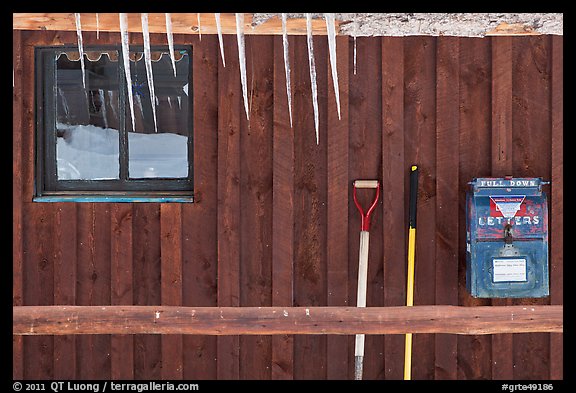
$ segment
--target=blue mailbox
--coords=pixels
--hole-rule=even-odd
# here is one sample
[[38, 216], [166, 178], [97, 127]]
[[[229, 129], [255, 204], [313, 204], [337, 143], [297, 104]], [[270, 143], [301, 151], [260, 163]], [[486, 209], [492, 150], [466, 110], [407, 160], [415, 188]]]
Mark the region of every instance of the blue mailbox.
[[549, 296], [548, 242], [548, 218], [546, 194], [542, 190], [542, 185], [549, 184], [540, 178], [506, 178], [476, 178], [471, 182], [467, 195], [466, 209], [467, 213], [466, 228], [466, 286], [471, 295], [478, 298], [535, 298]]

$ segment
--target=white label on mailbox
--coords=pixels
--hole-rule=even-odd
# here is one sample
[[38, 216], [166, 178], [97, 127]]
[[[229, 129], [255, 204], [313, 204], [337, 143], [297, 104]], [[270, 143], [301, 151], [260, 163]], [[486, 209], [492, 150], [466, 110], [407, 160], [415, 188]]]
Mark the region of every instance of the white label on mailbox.
[[493, 259], [493, 282], [520, 282], [527, 281], [526, 274], [526, 259], [522, 258], [508, 258], [504, 259]]

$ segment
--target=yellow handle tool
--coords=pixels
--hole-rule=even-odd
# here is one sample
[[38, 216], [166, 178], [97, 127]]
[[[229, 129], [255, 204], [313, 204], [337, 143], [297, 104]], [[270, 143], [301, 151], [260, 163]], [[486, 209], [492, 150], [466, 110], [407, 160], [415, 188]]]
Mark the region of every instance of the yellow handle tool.
[[[407, 285], [407, 289], [406, 306], [413, 306], [414, 292], [414, 270], [415, 243], [416, 237], [416, 212], [417, 204], [418, 182], [418, 169], [416, 165], [412, 165], [410, 175], [410, 193], [409, 216], [409, 231], [408, 254]], [[412, 333], [407, 333], [405, 336], [405, 353], [404, 376], [404, 380], [411, 380], [412, 342]]]

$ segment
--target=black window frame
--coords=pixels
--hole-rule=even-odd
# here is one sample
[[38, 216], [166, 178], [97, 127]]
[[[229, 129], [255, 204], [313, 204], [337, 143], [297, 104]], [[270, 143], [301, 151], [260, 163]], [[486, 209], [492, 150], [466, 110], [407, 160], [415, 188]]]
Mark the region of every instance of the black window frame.
[[[118, 51], [119, 115], [119, 179], [91, 180], [58, 180], [56, 158], [56, 88], [56, 67], [55, 56], [58, 51], [78, 51], [77, 45], [35, 47], [36, 125], [35, 200], [59, 201], [57, 197], [76, 197], [74, 201], [82, 201], [82, 196], [91, 201], [98, 201], [99, 196], [104, 201], [109, 201], [111, 197], [122, 197], [135, 199], [146, 198], [153, 200], [156, 196], [169, 203], [171, 197], [180, 202], [193, 201], [194, 170], [193, 149], [193, 78], [192, 45], [174, 45], [174, 50], [186, 50], [189, 57], [188, 82], [189, 86], [188, 93], [188, 174], [188, 178], [128, 178], [128, 131], [125, 126], [130, 120], [127, 105], [128, 96], [122, 56], [122, 49], [120, 45], [95, 45], [85, 46], [84, 51]], [[167, 45], [153, 45], [151, 51], [169, 50]], [[130, 51], [143, 52], [143, 45], [130, 45]]]

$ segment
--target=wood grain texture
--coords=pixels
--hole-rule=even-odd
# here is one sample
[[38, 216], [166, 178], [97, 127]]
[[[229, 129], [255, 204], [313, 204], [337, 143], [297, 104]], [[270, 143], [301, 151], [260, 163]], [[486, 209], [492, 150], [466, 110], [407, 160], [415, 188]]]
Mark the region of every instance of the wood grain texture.
[[[294, 295], [293, 291], [294, 269], [293, 263], [294, 257], [294, 174], [294, 135], [296, 130], [290, 126], [290, 121], [288, 109], [288, 98], [286, 92], [286, 75], [284, 67], [284, 49], [281, 37], [274, 37], [274, 71], [273, 94], [274, 103], [273, 118], [273, 147], [272, 158], [273, 162], [272, 241], [272, 306], [292, 306]], [[294, 379], [294, 360], [293, 335], [272, 336], [272, 362], [271, 379]], [[294, 49], [295, 41], [292, 36], [288, 38], [288, 58], [290, 62], [294, 62]], [[294, 103], [294, 89], [291, 88], [291, 99]]]
[[[242, 119], [240, 133], [240, 195], [241, 199], [240, 220], [240, 248], [241, 252], [240, 275], [240, 306], [272, 306], [272, 204], [273, 180], [272, 176], [273, 116], [271, 109], [273, 105], [273, 56], [257, 56], [256, 53], [273, 53], [273, 40], [268, 37], [256, 36], [245, 36], [246, 63], [246, 67], [252, 71], [247, 75], [247, 83], [250, 100], [250, 122], [246, 121], [245, 113], [241, 113]], [[240, 337], [240, 379], [258, 380], [271, 379], [271, 336], [256, 336], [254, 337]]]
[[[76, 296], [77, 250], [77, 228], [76, 224], [77, 220], [77, 206], [73, 204], [57, 203], [52, 206], [55, 210], [55, 248], [54, 271], [54, 304], [75, 304]], [[64, 379], [74, 379], [76, 374], [76, 338], [73, 336], [62, 336], [58, 337], [54, 337], [54, 377]]]
[[[183, 247], [182, 232], [182, 204], [160, 204], [161, 257], [161, 304], [166, 305], [178, 306], [182, 304], [182, 251]], [[163, 336], [161, 340], [162, 354], [162, 369], [161, 373], [162, 379], [174, 380], [175, 379], [182, 379], [183, 369], [182, 336], [178, 335], [174, 336]]]
[[[243, 110], [239, 71], [237, 42], [230, 36], [224, 36], [224, 49], [228, 59], [226, 69], [220, 61], [218, 65], [218, 82], [219, 96], [218, 107], [227, 109], [219, 112], [218, 125], [218, 214], [217, 221], [218, 241], [218, 306], [240, 306], [240, 178], [241, 174], [240, 147], [240, 123], [245, 116]], [[217, 379], [239, 379], [240, 375], [239, 355], [239, 336], [218, 337], [217, 356]]]
[[[131, 246], [133, 242], [133, 211], [132, 204], [117, 204], [112, 206], [111, 221], [111, 301], [111, 305], [133, 305], [133, 250]], [[111, 379], [134, 379], [134, 337], [127, 335], [111, 336]]]
[[[383, 261], [384, 291], [384, 306], [401, 306], [406, 304], [406, 290], [407, 250], [407, 239], [408, 227], [406, 219], [408, 201], [405, 197], [409, 191], [405, 186], [405, 180], [408, 175], [408, 168], [412, 164], [405, 159], [404, 140], [405, 136], [404, 119], [404, 44], [402, 38], [392, 37], [382, 37], [382, 185]], [[386, 335], [384, 339], [384, 349], [385, 379], [399, 380], [403, 378], [404, 344], [404, 336]]]
[[[336, 104], [336, 98], [331, 77], [327, 84], [328, 98], [327, 107], [328, 121], [327, 146], [327, 238], [327, 306], [344, 306], [349, 305], [348, 283], [350, 279], [348, 269], [348, 216], [347, 211], [350, 194], [349, 171], [348, 165], [349, 159], [349, 132], [348, 123], [350, 118], [349, 109], [350, 41], [348, 37], [337, 37], [336, 42], [336, 65], [338, 74], [340, 105], [340, 118], [339, 120]], [[327, 379], [347, 379], [351, 377], [348, 373], [351, 357], [348, 337], [327, 336]]]
[[[24, 30], [43, 30], [76, 31], [74, 13], [13, 13], [13, 29]], [[281, 19], [276, 17], [259, 24], [252, 25], [252, 14], [244, 13], [244, 26], [245, 34], [252, 35], [259, 35], [282, 34]], [[172, 13], [171, 17], [174, 34], [198, 34], [198, 13]], [[100, 32], [119, 32], [119, 13], [99, 13], [98, 20], [98, 28]], [[214, 13], [200, 13], [200, 32], [204, 35], [217, 34], [216, 18]], [[149, 33], [166, 33], [165, 13], [149, 13]], [[236, 35], [236, 21], [234, 13], [220, 13], [221, 30], [223, 34]], [[287, 23], [287, 32], [292, 35], [306, 35], [306, 18], [288, 18]], [[96, 13], [81, 13], [81, 22], [83, 31], [97, 31]], [[142, 32], [140, 13], [128, 13], [128, 24], [130, 32]], [[326, 35], [326, 24], [323, 18], [313, 18], [312, 23], [312, 30], [314, 35]], [[336, 32], [338, 32], [341, 21], [335, 20]]]
[[144, 333], [161, 334], [259, 335], [266, 334], [301, 334], [314, 335], [363, 333], [368, 334], [437, 333], [464, 334], [488, 334], [508, 332], [518, 333], [529, 332], [563, 332], [563, 305], [536, 305], [532, 306], [486, 306], [472, 307], [450, 306], [348, 307], [188, 307], [164, 306], [13, 306], [14, 322], [14, 333], [24, 335], [69, 334], [117, 334], [121, 333], [140, 334]]
[[[194, 165], [194, 187], [195, 203], [182, 205], [182, 227], [183, 245], [182, 287], [183, 306], [217, 306], [217, 223], [214, 218], [217, 214], [217, 203], [218, 145], [218, 135], [215, 131], [218, 127], [218, 65], [219, 59], [217, 36], [202, 36], [201, 42], [197, 36], [185, 38], [193, 45], [192, 72], [194, 83], [193, 105]], [[184, 379], [216, 379], [216, 337], [189, 335], [183, 337]]]
[[[550, 304], [563, 304], [563, 239], [563, 217], [563, 134], [563, 41], [562, 37], [553, 37], [551, 45], [551, 115], [552, 149], [551, 156], [552, 166], [551, 170], [550, 215], [550, 287]], [[550, 379], [563, 379], [563, 348], [563, 335], [550, 334]]]
[[[453, 235], [460, 232], [457, 214], [445, 214], [458, 206], [458, 189], [452, 185], [452, 179], [458, 179], [458, 145], [451, 143], [459, 138], [459, 119], [460, 39], [453, 37], [439, 37], [437, 41], [436, 64], [436, 196], [435, 216], [436, 220], [435, 278], [436, 282], [435, 295], [435, 304], [458, 305], [458, 237]], [[435, 360], [434, 379], [446, 379], [453, 380], [457, 378], [457, 336], [437, 334], [435, 338]]]
[[[512, 112], [513, 119], [512, 130], [513, 153], [512, 161], [514, 176], [539, 177], [550, 179], [551, 173], [551, 153], [552, 139], [550, 115], [550, 82], [551, 78], [550, 61], [550, 36], [540, 37], [527, 37], [514, 41], [512, 52], [513, 79], [512, 84], [513, 95]], [[515, 367], [514, 372], [514, 378], [523, 379], [548, 379], [550, 370], [543, 362], [533, 362], [532, 357], [550, 358], [550, 336], [545, 334], [523, 334], [514, 337], [513, 355]], [[549, 297], [539, 299], [514, 299], [512, 304], [533, 305], [549, 304]], [[549, 147], [543, 150], [542, 146]]]
[[[21, 174], [23, 167], [23, 136], [24, 132], [23, 121], [23, 91], [22, 87], [23, 63], [22, 34], [18, 31], [13, 31], [13, 71], [14, 75], [13, 102], [12, 170], [13, 175], [12, 188], [12, 201], [13, 209], [12, 218], [13, 222], [12, 227], [13, 238], [12, 247], [13, 251], [12, 264], [12, 299], [13, 306], [19, 306], [23, 304], [23, 261], [24, 257], [23, 238], [23, 178]], [[12, 356], [13, 368], [12, 373], [13, 379], [23, 379], [24, 368], [23, 347], [23, 337], [13, 336]]]
[[[326, 206], [327, 190], [326, 170], [327, 166], [327, 96], [326, 87], [328, 82], [327, 47], [326, 39], [322, 37], [314, 37], [314, 51], [318, 92], [319, 126], [319, 145], [316, 140], [306, 38], [298, 36], [295, 40], [295, 49], [292, 73], [294, 77], [292, 86], [294, 90], [293, 113], [295, 123], [294, 148], [294, 269], [294, 306], [315, 306], [326, 304], [326, 236], [327, 210]], [[326, 337], [296, 336], [294, 340], [294, 379], [326, 379]]]
[[[155, 203], [151, 204], [133, 204], [133, 227], [134, 227], [132, 248], [133, 256], [133, 294], [134, 305], [144, 306], [149, 305], [156, 305], [161, 303], [161, 262], [160, 227], [160, 205]], [[161, 379], [161, 336], [145, 335], [134, 335], [134, 379]]]
[[[109, 304], [111, 299], [111, 267], [110, 263], [111, 247], [111, 204], [105, 203], [86, 203], [78, 206], [78, 246], [77, 283], [76, 304], [87, 306], [105, 304]], [[88, 335], [77, 338], [76, 343], [77, 357], [76, 370], [78, 378], [87, 379], [109, 379], [111, 374], [111, 343], [110, 336], [102, 335]]]

